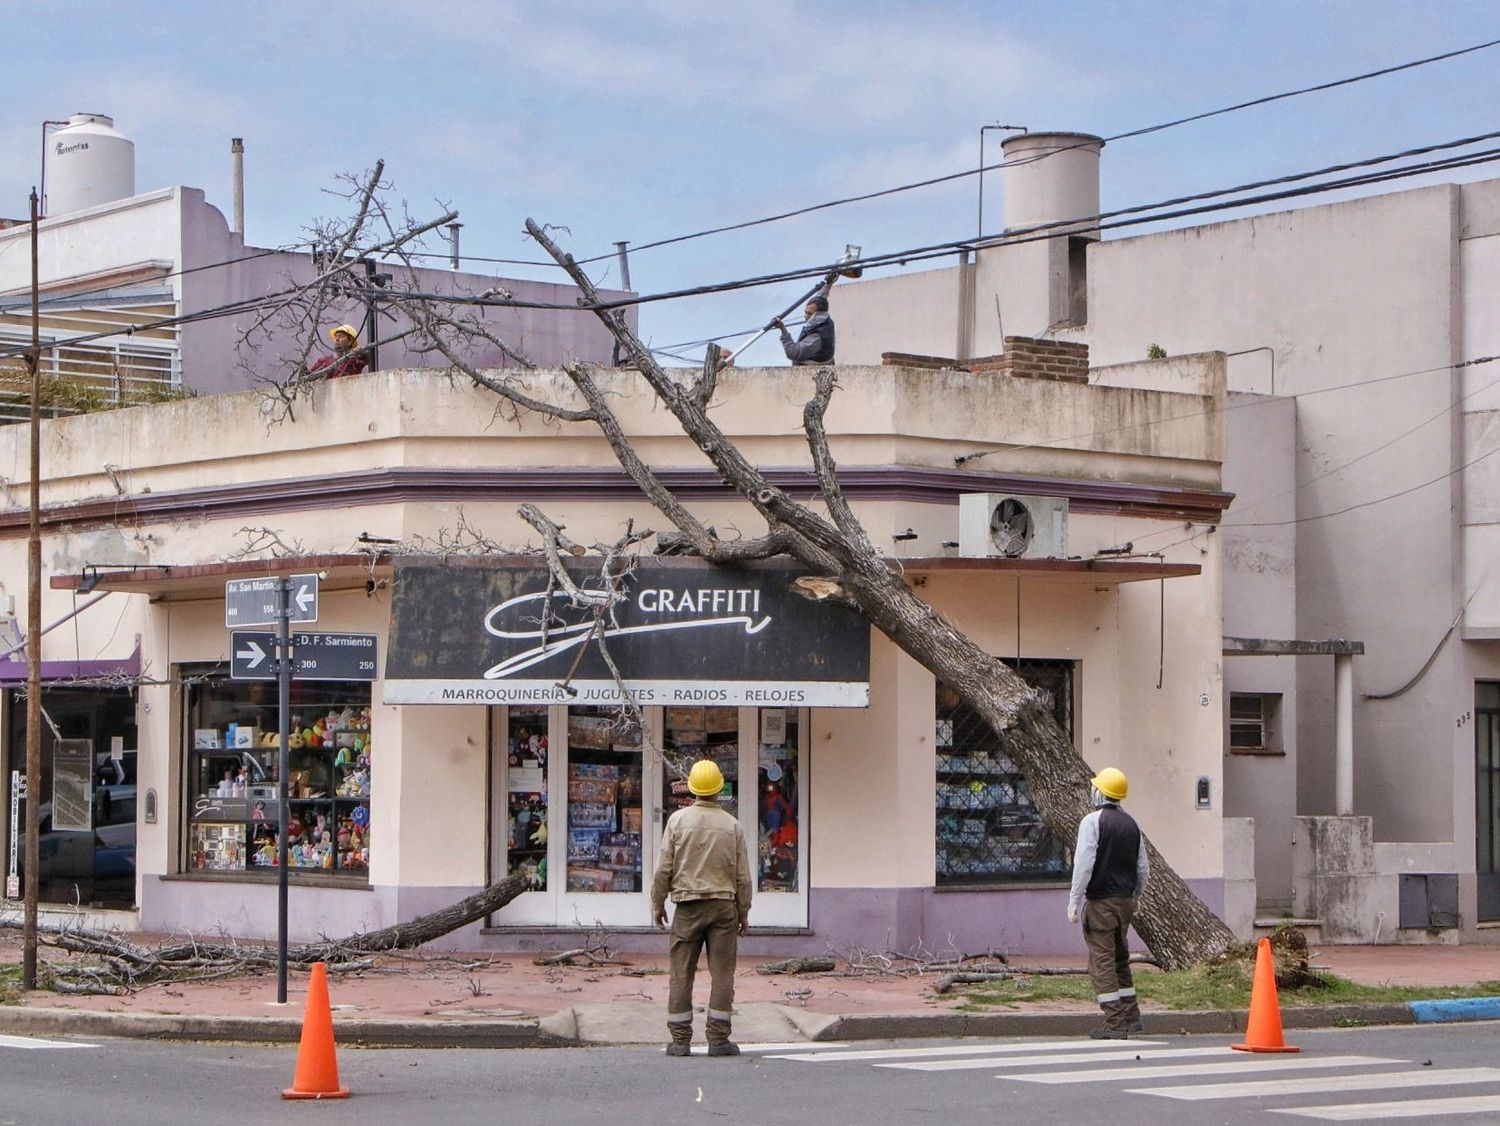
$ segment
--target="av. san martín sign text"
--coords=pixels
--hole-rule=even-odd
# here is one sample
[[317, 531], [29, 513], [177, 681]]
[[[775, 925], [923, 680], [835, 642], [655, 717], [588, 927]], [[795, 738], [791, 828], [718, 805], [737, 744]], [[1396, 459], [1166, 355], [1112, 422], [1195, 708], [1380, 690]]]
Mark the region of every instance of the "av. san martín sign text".
[[[604, 623], [603, 640], [627, 685], [641, 705], [865, 706], [868, 702], [869, 625], [846, 607], [811, 602], [791, 591], [790, 583], [803, 572], [785, 567], [742, 569], [711, 568], [697, 562], [642, 561], [626, 581], [626, 596]], [[521, 703], [611, 703], [621, 694], [594, 640], [595, 616], [591, 608], [575, 608], [559, 589], [547, 595], [547, 570], [527, 559], [522, 566], [452, 566], [410, 564], [397, 567], [384, 690], [386, 703], [516, 704]], [[580, 563], [572, 573], [581, 587], [598, 583], [597, 568]]]

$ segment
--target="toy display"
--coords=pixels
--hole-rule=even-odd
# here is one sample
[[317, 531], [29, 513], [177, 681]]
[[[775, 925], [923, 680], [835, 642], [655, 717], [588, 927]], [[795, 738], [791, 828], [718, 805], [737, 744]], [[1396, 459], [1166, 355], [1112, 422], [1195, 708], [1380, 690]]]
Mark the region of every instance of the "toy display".
[[642, 767], [640, 732], [612, 708], [581, 706], [568, 710], [569, 749], [567, 822], [568, 826], [566, 890], [581, 892], [638, 892], [642, 890], [641, 859]]
[[[994, 735], [947, 685], [936, 686], [936, 756], [935, 817], [936, 841], [935, 874], [938, 886], [1000, 883], [1017, 879], [1067, 879], [1070, 871], [1066, 848], [1047, 829], [1031, 799], [1027, 784], [1000, 738]], [[1024, 662], [1020, 672], [1050, 703], [1056, 720], [1067, 729], [1071, 726], [1071, 674], [1064, 663]]]
[[[189, 866], [198, 871], [228, 871], [272, 868], [278, 865], [277, 838], [280, 811], [276, 801], [280, 748], [276, 699], [240, 683], [210, 680], [196, 691], [189, 724], [195, 735], [188, 776], [195, 793], [190, 809]], [[372, 769], [371, 709], [368, 686], [297, 683], [287, 742], [288, 868], [334, 875], [367, 875], [370, 864]]]
[[548, 710], [544, 707], [514, 707], [509, 710], [507, 733], [507, 875], [523, 875], [530, 890], [546, 890], [547, 817], [548, 803], [546, 768], [548, 741]]

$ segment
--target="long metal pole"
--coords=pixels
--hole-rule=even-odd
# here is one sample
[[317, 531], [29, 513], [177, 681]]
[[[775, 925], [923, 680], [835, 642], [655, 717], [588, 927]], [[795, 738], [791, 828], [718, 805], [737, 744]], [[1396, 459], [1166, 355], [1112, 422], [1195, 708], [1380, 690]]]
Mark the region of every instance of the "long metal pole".
[[278, 978], [277, 1004], [287, 1003], [289, 824], [288, 800], [291, 666], [290, 638], [289, 634], [291, 579], [282, 578], [278, 594], [278, 687], [279, 691], [278, 724], [279, 735], [278, 768]]
[[40, 364], [38, 231], [40, 199], [35, 187], [30, 196], [31, 254], [32, 341], [28, 359], [31, 377], [29, 425], [30, 465], [28, 559], [28, 619], [26, 733], [26, 790], [23, 952], [23, 989], [34, 990], [37, 986], [38, 891], [39, 875], [39, 808], [42, 800], [41, 731], [41, 658], [42, 642], [41, 607], [40, 480]]

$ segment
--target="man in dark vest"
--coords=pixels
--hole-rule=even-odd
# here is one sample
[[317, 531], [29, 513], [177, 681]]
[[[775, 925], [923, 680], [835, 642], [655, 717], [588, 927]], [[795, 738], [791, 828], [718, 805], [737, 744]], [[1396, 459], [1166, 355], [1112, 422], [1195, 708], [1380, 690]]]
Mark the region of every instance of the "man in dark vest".
[[1077, 924], [1082, 911], [1084, 937], [1088, 951], [1090, 979], [1105, 1018], [1103, 1026], [1092, 1030], [1092, 1039], [1127, 1039], [1131, 1033], [1144, 1030], [1129, 963], [1128, 932], [1136, 910], [1137, 898], [1150, 875], [1147, 851], [1136, 821], [1119, 807], [1128, 792], [1128, 782], [1122, 771], [1109, 766], [1091, 779], [1093, 811], [1083, 818], [1078, 829], [1067, 917], [1070, 923]]
[[805, 322], [795, 343], [780, 317], [773, 318], [771, 324], [780, 330], [781, 341], [786, 356], [794, 366], [808, 366], [834, 363], [835, 335], [834, 323], [828, 313], [829, 304], [825, 294], [819, 293], [808, 300], [804, 308]]

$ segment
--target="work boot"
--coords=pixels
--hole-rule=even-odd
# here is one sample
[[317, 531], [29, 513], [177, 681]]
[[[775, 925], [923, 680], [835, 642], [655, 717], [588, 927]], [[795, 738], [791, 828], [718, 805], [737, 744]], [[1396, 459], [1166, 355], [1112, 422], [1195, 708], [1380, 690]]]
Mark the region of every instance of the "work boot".
[[1090, 1033], [1090, 1038], [1094, 1040], [1125, 1040], [1129, 1038], [1129, 1029], [1122, 1027], [1117, 1028], [1106, 1026], [1093, 1029]]
[[688, 1057], [691, 1053], [691, 1048], [690, 1043], [674, 1041], [666, 1045], [665, 1052], [666, 1056], [679, 1057]]
[[723, 1041], [708, 1044], [707, 1056], [714, 1057], [736, 1056], [740, 1054], [740, 1048], [735, 1044], [729, 1041]]

